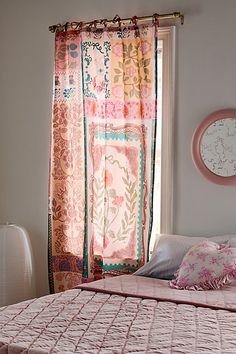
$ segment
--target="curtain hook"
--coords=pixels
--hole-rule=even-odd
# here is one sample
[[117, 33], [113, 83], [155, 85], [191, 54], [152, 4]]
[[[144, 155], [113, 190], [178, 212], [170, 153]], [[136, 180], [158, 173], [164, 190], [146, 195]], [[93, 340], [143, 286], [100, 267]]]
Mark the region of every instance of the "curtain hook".
[[95, 31], [97, 28], [97, 26], [98, 20], [94, 20], [92, 23], [92, 25], [94, 28]]
[[65, 26], [61, 25], [63, 24], [58, 24], [57, 27], [57, 32], [61, 32], [65, 31]]
[[92, 21], [88, 23], [86, 27], [87, 31], [90, 32], [92, 31], [93, 21]]
[[137, 16], [133, 16], [131, 19], [131, 22], [136, 26], [137, 26], [137, 22], [138, 18]]
[[112, 22], [114, 23], [118, 22], [119, 29], [121, 26], [121, 19], [119, 15], [117, 14], [116, 14], [113, 19]]
[[72, 30], [76, 30], [78, 26], [78, 23], [76, 22], [72, 22], [71, 21], [70, 26]]
[[64, 25], [65, 31], [69, 30], [68, 29], [69, 24], [70, 26], [69, 22], [66, 22]]
[[107, 21], [109, 20], [105, 19], [103, 19], [99, 22], [103, 25], [104, 25], [105, 28], [107, 28]]
[[83, 21], [79, 22], [78, 26], [78, 30], [81, 31], [83, 26], [83, 22], [81, 22]]
[[155, 24], [155, 25], [159, 26], [159, 14], [155, 13], [153, 15], [153, 24]]
[[84, 22], [72, 22], [71, 21], [70, 26], [72, 29], [72, 30], [76, 30], [80, 31], [82, 27], [83, 23]]
[[139, 28], [137, 22], [138, 18], [137, 16], [133, 16], [131, 19], [131, 23], [133, 23], [135, 32], [135, 37], [139, 37], [140, 35]]

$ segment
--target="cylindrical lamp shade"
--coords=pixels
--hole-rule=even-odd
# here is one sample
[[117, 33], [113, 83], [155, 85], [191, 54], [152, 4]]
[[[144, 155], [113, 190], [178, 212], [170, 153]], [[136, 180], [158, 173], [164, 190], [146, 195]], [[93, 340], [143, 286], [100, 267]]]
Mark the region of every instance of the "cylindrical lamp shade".
[[12, 224], [8, 224], [6, 225], [0, 225], [0, 306], [4, 306], [15, 303], [35, 297], [35, 280], [33, 262], [33, 257], [29, 237], [27, 231], [22, 227]]

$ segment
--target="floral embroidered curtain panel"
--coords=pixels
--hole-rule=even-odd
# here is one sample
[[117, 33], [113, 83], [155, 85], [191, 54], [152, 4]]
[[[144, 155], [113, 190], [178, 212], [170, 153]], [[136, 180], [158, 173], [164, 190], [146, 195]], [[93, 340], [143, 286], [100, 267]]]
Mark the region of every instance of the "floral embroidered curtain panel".
[[152, 201], [157, 105], [157, 23], [143, 25], [133, 25], [128, 27], [96, 29], [90, 26], [81, 31], [75, 30], [57, 33], [55, 39], [55, 86], [52, 131], [49, 200], [49, 266], [51, 291], [61, 291], [75, 286], [83, 281], [97, 280], [107, 275], [129, 274], [133, 272], [143, 265], [147, 256], [148, 244], [152, 223]]

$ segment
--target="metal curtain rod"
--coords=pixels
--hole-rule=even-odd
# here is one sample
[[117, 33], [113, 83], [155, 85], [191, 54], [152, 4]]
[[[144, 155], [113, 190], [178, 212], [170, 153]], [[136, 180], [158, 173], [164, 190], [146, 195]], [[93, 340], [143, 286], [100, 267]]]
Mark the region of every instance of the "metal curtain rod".
[[53, 33], [57, 32], [61, 32], [69, 30], [78, 30], [84, 27], [85, 26], [94, 26], [95, 29], [97, 25], [102, 25], [106, 26], [108, 24], [115, 25], [113, 24], [118, 24], [119, 26], [125, 24], [136, 24], [137, 21], [159, 20], [174, 19], [180, 19], [182, 25], [184, 22], [184, 16], [182, 13], [178, 12], [172, 12], [174, 13], [160, 14], [156, 14], [156, 13], [151, 16], [145, 16], [139, 17], [135, 16], [131, 18], [121, 18], [117, 14], [112, 20], [104, 19], [95, 20], [87, 22], [67, 22], [64, 24], [58, 24], [49, 26], [49, 30]]

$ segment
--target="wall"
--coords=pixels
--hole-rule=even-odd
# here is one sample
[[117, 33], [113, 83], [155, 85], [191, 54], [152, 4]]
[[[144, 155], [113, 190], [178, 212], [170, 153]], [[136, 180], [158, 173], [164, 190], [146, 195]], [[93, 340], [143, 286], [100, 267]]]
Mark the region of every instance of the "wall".
[[121, 16], [128, 16], [179, 11], [185, 13], [185, 26], [178, 26], [177, 39], [175, 141], [175, 155], [174, 232], [189, 235], [206, 235], [236, 233], [236, 187], [225, 187], [212, 184], [203, 178], [196, 170], [191, 160], [190, 149], [191, 137], [195, 128], [205, 116], [215, 110], [232, 107], [236, 107], [236, 23], [235, 18], [236, 0], [204, 0], [121, 0], [117, 1], [105, 0], [68, 1], [60, 0], [1, 0], [0, 5], [1, 50], [0, 61], [0, 198], [0, 222], [9, 221], [24, 225], [28, 230], [32, 241], [36, 264], [38, 296], [47, 293], [47, 198], [49, 145], [54, 42], [53, 35], [47, 30], [50, 24], [72, 20], [102, 18], [110, 18], [117, 13]]

